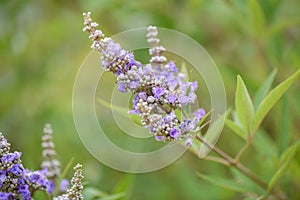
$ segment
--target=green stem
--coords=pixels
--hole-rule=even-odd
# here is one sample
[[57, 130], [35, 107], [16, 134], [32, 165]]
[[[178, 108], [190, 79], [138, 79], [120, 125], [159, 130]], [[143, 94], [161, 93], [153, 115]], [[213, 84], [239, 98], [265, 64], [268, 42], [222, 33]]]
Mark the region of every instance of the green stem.
[[229, 163], [229, 165], [234, 167], [244, 174], [245, 175], [254, 182], [265, 190], [269, 189], [268, 188], [268, 185], [261, 179], [255, 174], [242, 164], [241, 163], [237, 161], [222, 150], [206, 141], [202, 136], [198, 135], [195, 137], [209, 148], [220, 156]]

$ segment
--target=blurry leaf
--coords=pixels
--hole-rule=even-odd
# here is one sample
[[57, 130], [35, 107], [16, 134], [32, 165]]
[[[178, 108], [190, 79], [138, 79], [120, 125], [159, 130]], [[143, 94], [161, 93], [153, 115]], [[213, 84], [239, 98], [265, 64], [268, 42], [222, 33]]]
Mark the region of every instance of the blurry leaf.
[[253, 105], [250, 97], [246, 87], [241, 77], [238, 74], [237, 79], [237, 87], [235, 95], [235, 107], [237, 115], [238, 118], [245, 131], [249, 134], [251, 134], [252, 128], [251, 128], [253, 116], [254, 116]]
[[135, 177], [136, 177], [135, 174], [131, 174], [129, 173], [124, 176], [123, 177], [121, 181], [116, 185], [112, 192], [113, 193], [121, 193], [125, 191], [126, 193], [127, 194], [121, 197], [125, 197], [120, 199], [124, 199], [122, 200], [127, 199], [129, 199], [130, 198], [130, 194], [133, 186], [134, 185]]
[[292, 84], [296, 78], [300, 75], [300, 70], [299, 70], [287, 79], [277, 86], [272, 90], [270, 92], [264, 99], [260, 104], [258, 107], [254, 117], [253, 128], [254, 134], [255, 132], [262, 121], [267, 114], [275, 104], [286, 91]]
[[120, 192], [122, 193], [112, 194], [110, 195], [105, 197], [94, 199], [97, 200], [116, 200], [121, 198], [125, 196], [125, 193], [124, 192]]
[[183, 118], [183, 114], [181, 109], [176, 109], [174, 112], [176, 116], [179, 120], [182, 120]]
[[112, 104], [100, 98], [97, 98], [97, 100], [101, 105], [105, 106], [105, 107], [115, 111], [119, 113], [125, 117], [130, 117], [136, 124], [141, 125], [140, 117], [137, 115], [127, 113], [129, 112], [127, 108], [121, 107], [116, 105], [112, 105]]
[[259, 89], [256, 94], [255, 94], [253, 103], [254, 105], [254, 110], [257, 110], [258, 105], [260, 104], [263, 99], [268, 93], [270, 90], [274, 79], [276, 74], [277, 74], [277, 69], [274, 69], [272, 72], [264, 82]]
[[71, 165], [72, 166], [74, 159], [73, 157], [72, 157], [64, 169], [62, 173], [59, 177], [59, 179], [55, 182], [57, 183], [56, 186], [54, 193], [54, 194], [56, 197], [59, 192], [59, 185], [62, 180], [65, 179], [66, 175], [70, 169]]
[[213, 177], [197, 172], [197, 176], [198, 176], [206, 181], [207, 181], [218, 186], [231, 190], [238, 192], [245, 193], [243, 192], [247, 192], [246, 191], [245, 187], [235, 182], [230, 179], [225, 179], [218, 177]]
[[126, 117], [128, 116], [128, 109], [126, 108], [114, 105], [113, 105], [110, 103], [106, 101], [101, 98], [97, 98], [97, 101], [102, 105], [112, 110], [114, 110]]
[[[262, 157], [265, 161], [266, 165], [268, 161], [273, 161], [274, 158], [277, 158], [277, 155], [276, 146], [274, 142], [267, 133], [266, 133], [261, 129], [260, 129], [255, 139], [254, 141], [253, 139], [253, 145], [255, 149]], [[268, 170], [271, 171], [271, 169]]]
[[183, 80], [190, 81], [190, 78], [189, 73], [187, 67], [185, 63], [182, 63], [180, 72], [184, 74], [185, 75], [185, 79]]
[[234, 177], [234, 180], [242, 185], [243, 185], [245, 191], [250, 192], [248, 193], [263, 194], [266, 192], [264, 190], [245, 175], [241, 172], [235, 168], [234, 167], [230, 167], [230, 170]]
[[262, 8], [257, 0], [248, 0], [248, 3], [252, 25], [252, 31], [256, 31], [252, 33], [256, 35], [254, 36], [261, 36], [264, 32], [266, 21], [264, 13]]
[[298, 17], [292, 18], [290, 17], [288, 18], [278, 22], [275, 22], [275, 23], [271, 25], [267, 31], [268, 36], [273, 36], [271, 35], [277, 34], [283, 31], [289, 27], [292, 26], [299, 26], [300, 24], [300, 18]]
[[300, 141], [298, 141], [293, 145], [288, 148], [282, 155], [281, 160], [281, 165], [280, 167], [269, 182], [268, 187], [268, 191], [270, 192], [278, 182], [280, 179], [284, 174], [290, 165], [294, 158], [296, 152], [298, 148]]
[[118, 193], [114, 194], [108, 194], [93, 187], [86, 187], [88, 188], [84, 188], [83, 193], [84, 199], [91, 200], [116, 200], [121, 198], [125, 196], [125, 193], [123, 192]]
[[289, 142], [290, 134], [291, 119], [290, 114], [288, 103], [288, 100], [285, 96], [282, 100], [282, 105], [280, 119], [278, 134], [278, 139], [277, 137], [279, 151], [279, 155], [281, 155], [283, 151], [287, 148]]
[[244, 140], [247, 141], [247, 137], [245, 133], [236, 123], [229, 119], [226, 119], [225, 123], [228, 128], [229, 128], [236, 134]]
[[104, 192], [97, 189], [98, 188], [91, 187], [87, 187], [83, 189], [83, 193], [84, 199], [92, 200], [99, 197], [105, 196], [109, 195], [108, 194]]

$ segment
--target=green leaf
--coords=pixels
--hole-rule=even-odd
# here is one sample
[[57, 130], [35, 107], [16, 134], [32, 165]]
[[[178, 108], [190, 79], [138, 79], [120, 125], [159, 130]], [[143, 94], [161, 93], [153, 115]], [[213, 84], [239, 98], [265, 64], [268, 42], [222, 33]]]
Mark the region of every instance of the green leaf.
[[300, 18], [298, 17], [289, 17], [285, 19], [274, 23], [270, 25], [270, 26], [267, 31], [268, 36], [270, 37], [281, 32], [289, 27], [294, 26], [299, 26], [300, 24]]
[[190, 80], [190, 76], [189, 72], [185, 63], [182, 63], [180, 72], [184, 74], [185, 76], [184, 80], [189, 81]]
[[108, 194], [102, 191], [97, 189], [98, 188], [90, 187], [86, 187], [83, 189], [83, 193], [84, 199], [88, 199], [90, 200], [95, 199], [101, 197], [108, 196]]
[[74, 159], [73, 157], [72, 157], [64, 169], [62, 173], [59, 177], [59, 179], [55, 182], [57, 183], [56, 186], [54, 193], [54, 194], [56, 197], [59, 192], [59, 187], [57, 186], [59, 186], [61, 181], [65, 178], [67, 173], [70, 169], [71, 165], [72, 166]]
[[250, 97], [246, 87], [241, 77], [238, 74], [237, 79], [237, 87], [235, 95], [235, 106], [238, 119], [242, 126], [244, 130], [247, 134], [250, 134], [252, 131], [252, 127], [251, 127], [254, 114], [253, 105]]
[[272, 191], [272, 190], [278, 182], [280, 179], [284, 174], [292, 162], [294, 158], [296, 152], [299, 146], [300, 141], [299, 143], [299, 141], [293, 145], [288, 148], [282, 155], [281, 161], [281, 165], [269, 182], [268, 185], [268, 192]]
[[242, 193], [246, 192], [245, 188], [241, 185], [233, 181], [228, 179], [224, 179], [219, 177], [214, 177], [202, 174], [203, 173], [196, 172], [197, 176], [211, 183], [224, 188], [237, 192], [241, 192]]
[[260, 194], [264, 194], [265, 192], [265, 190], [264, 190], [250, 179], [244, 174], [235, 168], [234, 167], [230, 167], [230, 171], [233, 176], [234, 176], [234, 180], [242, 185], [244, 189], [245, 190], [250, 193]]
[[113, 105], [110, 103], [106, 101], [101, 98], [97, 98], [97, 101], [102, 105], [105, 107], [115, 111], [119, 113], [125, 117], [130, 117], [136, 124], [141, 125], [141, 120], [139, 116], [137, 115], [133, 115], [128, 113], [128, 108], [120, 107], [122, 106]]
[[250, 15], [252, 26], [252, 30], [254, 35], [257, 36], [261, 36], [264, 32], [266, 21], [264, 13], [262, 8], [257, 0], [248, 0], [248, 4]]
[[244, 140], [247, 141], [247, 137], [245, 133], [240, 126], [236, 124], [236, 123], [229, 119], [226, 119], [225, 123], [227, 127], [231, 129], [232, 131]]
[[272, 90], [270, 92], [259, 105], [255, 114], [253, 124], [253, 131], [255, 132], [267, 114], [271, 109], [278, 101], [281, 97], [292, 84], [296, 78], [300, 75], [300, 70], [299, 70], [291, 76], [286, 80], [284, 81]]
[[269, 161], [273, 161], [277, 156], [276, 146], [274, 142], [270, 136], [265, 132], [264, 133], [263, 129], [260, 129], [255, 139], [252, 144], [255, 149], [261, 157], [265, 159], [265, 164], [269, 163]]
[[120, 182], [116, 185], [112, 192], [113, 193], [118, 193], [125, 192], [126, 194], [127, 195], [123, 196], [122, 200], [127, 199], [129, 199], [131, 195], [130, 195], [132, 191], [136, 176], [137, 175], [133, 174], [127, 173], [129, 174], [124, 175]]
[[290, 133], [291, 121], [290, 113], [289, 109], [288, 100], [286, 97], [283, 97], [280, 119], [278, 135], [277, 142], [278, 140], [279, 155], [281, 155], [288, 146], [289, 141], [290, 137]]
[[123, 192], [112, 194], [108, 194], [102, 191], [97, 189], [98, 188], [90, 187], [86, 187], [88, 188], [84, 188], [83, 193], [84, 199], [93, 200], [116, 200], [121, 198], [125, 196], [125, 193]]
[[259, 105], [265, 96], [267, 95], [271, 88], [271, 86], [274, 80], [275, 76], [277, 73], [277, 69], [274, 69], [272, 72], [264, 82], [259, 89], [256, 94], [255, 94], [253, 103], [254, 105], [254, 110], [257, 110], [258, 105]]
[[100, 198], [94, 199], [97, 200], [116, 200], [121, 198], [125, 196], [126, 195], [125, 192], [121, 192], [121, 193], [112, 194], [108, 196]]

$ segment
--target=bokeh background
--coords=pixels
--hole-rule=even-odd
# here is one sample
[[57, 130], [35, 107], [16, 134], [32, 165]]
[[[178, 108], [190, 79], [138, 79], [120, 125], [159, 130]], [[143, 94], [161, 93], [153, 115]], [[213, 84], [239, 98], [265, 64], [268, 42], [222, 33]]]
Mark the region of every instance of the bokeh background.
[[[93, 19], [99, 23], [101, 28], [106, 35], [112, 35], [131, 28], [144, 27], [150, 24], [179, 31], [191, 37], [201, 44], [211, 56], [219, 68], [225, 83], [228, 107], [234, 107], [234, 95], [237, 73], [242, 76], [252, 96], [275, 67], [278, 71], [274, 82], [274, 86], [300, 68], [300, 0], [262, 0], [255, 4], [251, 1], [235, 0], [220, 1], [188, 0], [117, 1], [105, 0], [45, 0], [41, 1], [29, 0], [18, 1], [14, 0], [7, 1], [1, 0], [0, 7], [0, 129], [13, 145], [13, 149], [21, 151], [24, 165], [29, 168], [38, 168], [42, 159], [40, 141], [44, 124], [48, 122], [52, 124], [58, 157], [64, 167], [73, 156], [75, 161], [83, 163], [85, 170], [86, 184], [109, 193], [126, 190], [126, 196], [122, 199], [192, 199], [243, 199], [243, 195], [207, 182], [196, 176], [196, 171], [217, 177], [229, 178], [233, 177], [231, 170], [218, 164], [198, 159], [188, 152], [171, 166], [155, 172], [134, 175], [119, 172], [103, 165], [91, 156], [81, 143], [76, 131], [72, 114], [72, 90], [77, 71], [86, 56], [90, 51], [90, 42], [87, 38], [87, 34], [82, 32], [83, 25], [82, 12], [90, 10], [93, 14]], [[264, 134], [263, 143], [248, 150], [242, 161], [266, 181], [272, 176], [271, 162], [280, 155], [278, 137], [285, 132], [288, 144], [299, 138], [300, 128], [300, 81], [298, 80], [266, 118], [262, 127]], [[300, 199], [300, 156], [298, 156], [283, 179], [281, 184], [291, 199]], [[226, 128], [217, 144], [233, 156], [244, 143]], [[110, 120], [103, 119], [101, 123], [107, 126], [111, 132], [119, 131]]]

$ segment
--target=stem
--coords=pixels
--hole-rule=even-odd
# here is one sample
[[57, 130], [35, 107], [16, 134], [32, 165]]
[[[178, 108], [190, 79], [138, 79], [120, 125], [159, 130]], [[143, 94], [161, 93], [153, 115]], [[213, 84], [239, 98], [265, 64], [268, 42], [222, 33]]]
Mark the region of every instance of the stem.
[[237, 169], [253, 181], [258, 185], [264, 189], [267, 190], [268, 188], [267, 184], [255, 174], [242, 164], [234, 159], [222, 150], [215, 146], [207, 142], [202, 136], [198, 135], [195, 137], [209, 148], [226, 160], [229, 164]]
[[240, 159], [243, 154], [248, 148], [250, 145], [250, 144], [251, 143], [247, 142], [238, 153], [236, 156], [234, 160], [236, 161], [234, 162], [239, 162]]

